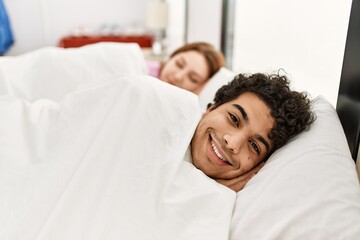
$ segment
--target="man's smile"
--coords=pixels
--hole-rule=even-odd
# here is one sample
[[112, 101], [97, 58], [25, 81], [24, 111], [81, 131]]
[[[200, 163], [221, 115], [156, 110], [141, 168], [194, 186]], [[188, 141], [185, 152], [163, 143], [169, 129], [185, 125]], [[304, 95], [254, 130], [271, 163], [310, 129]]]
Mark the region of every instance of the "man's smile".
[[227, 159], [224, 155], [223, 151], [217, 144], [213, 139], [211, 135], [209, 135], [209, 141], [208, 145], [210, 150], [210, 154], [209, 158], [217, 165], [222, 166], [230, 165], [231, 167], [232, 165]]

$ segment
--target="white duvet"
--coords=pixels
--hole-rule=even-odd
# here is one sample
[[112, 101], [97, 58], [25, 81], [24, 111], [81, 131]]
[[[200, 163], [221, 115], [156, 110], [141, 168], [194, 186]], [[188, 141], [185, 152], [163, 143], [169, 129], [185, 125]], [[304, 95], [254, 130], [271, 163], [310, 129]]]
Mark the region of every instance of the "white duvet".
[[207, 177], [184, 158], [193, 133], [200, 118], [201, 112], [195, 95], [146, 76], [132, 75], [119, 75], [109, 79], [90, 83], [67, 95], [60, 101], [41, 99], [31, 102], [15, 96], [3, 95], [0, 100], [0, 239], [22, 240], [109, 239], [228, 239], [230, 222], [236, 194], [230, 190]]

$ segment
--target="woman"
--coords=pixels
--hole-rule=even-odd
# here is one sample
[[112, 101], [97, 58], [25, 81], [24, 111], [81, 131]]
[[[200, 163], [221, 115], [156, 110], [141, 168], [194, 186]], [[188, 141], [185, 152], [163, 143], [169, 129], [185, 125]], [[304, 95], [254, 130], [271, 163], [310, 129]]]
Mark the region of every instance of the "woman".
[[187, 44], [179, 48], [172, 53], [167, 61], [161, 65], [158, 72], [150, 74], [167, 83], [174, 85], [197, 94], [199, 94], [207, 82], [220, 68], [225, 66], [225, 60], [222, 53], [214, 48], [211, 44], [203, 42], [196, 42]]

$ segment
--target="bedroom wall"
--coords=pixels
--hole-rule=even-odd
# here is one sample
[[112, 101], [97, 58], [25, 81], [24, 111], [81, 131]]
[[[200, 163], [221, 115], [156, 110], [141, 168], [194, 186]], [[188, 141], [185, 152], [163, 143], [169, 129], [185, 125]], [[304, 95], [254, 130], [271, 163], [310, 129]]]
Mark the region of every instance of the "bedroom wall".
[[300, 1], [290, 0], [243, 0], [236, 3], [236, 15], [233, 63], [233, 70], [243, 72], [272, 71], [281, 68], [285, 69], [292, 80], [294, 88], [301, 91], [306, 90], [314, 97], [318, 95], [324, 95], [335, 107], [336, 104], [344, 51], [351, 4], [351, 0], [306, 0]]
[[[149, 1], [161, 1], [159, 0], [104, 0], [102, 1], [94, 0], [29, 0], [25, 1], [19, 0], [4, 0], [5, 5], [11, 21], [12, 28], [16, 42], [6, 55], [16, 55], [45, 46], [56, 46], [60, 38], [70, 34], [82, 28], [88, 31], [98, 31], [101, 26], [105, 24], [108, 26], [117, 24], [119, 30], [125, 33], [131, 32], [140, 33], [146, 30], [146, 6]], [[185, 0], [166, 0], [169, 4], [169, 16], [167, 36], [167, 44], [170, 51], [185, 43]]]
[[205, 41], [213, 44], [216, 48], [220, 49], [221, 39], [221, 21], [222, 5], [222, 1], [216, 0], [195, 0], [188, 0], [188, 21], [187, 38], [187, 42], [201, 41]]
[[102, 24], [117, 24], [124, 30], [140, 30], [145, 26], [146, 12], [146, 5], [149, 0], [104, 0], [100, 1], [96, 0], [28, 0], [4, 0], [5, 5], [11, 21], [12, 28], [16, 42], [6, 55], [15, 55], [44, 46], [55, 46], [61, 37], [72, 33], [73, 30], [81, 27], [85, 27], [90, 30], [98, 30]]
[[[88, 30], [97, 31], [104, 24], [118, 24], [124, 32], [132, 27], [140, 30], [145, 28], [146, 12], [146, 6], [149, 1], [157, 1], [155, 0], [105, 0], [101, 1], [95, 0], [29, 0], [25, 1], [17, 0], [4, 0], [11, 22], [12, 28], [16, 42], [6, 55], [16, 55], [45, 46], [55, 46], [61, 37], [71, 34], [75, 29], [84, 28]], [[221, 13], [222, 1], [211, 1], [205, 0], [187, 1], [189, 5], [188, 19], [189, 23], [187, 34], [185, 31], [186, 0], [166, 0], [169, 4], [169, 26], [167, 30], [167, 43], [169, 52], [182, 45], [186, 41], [190, 42], [195, 41], [208, 41], [220, 49], [221, 19]], [[206, 6], [207, 11], [203, 11], [204, 6]]]

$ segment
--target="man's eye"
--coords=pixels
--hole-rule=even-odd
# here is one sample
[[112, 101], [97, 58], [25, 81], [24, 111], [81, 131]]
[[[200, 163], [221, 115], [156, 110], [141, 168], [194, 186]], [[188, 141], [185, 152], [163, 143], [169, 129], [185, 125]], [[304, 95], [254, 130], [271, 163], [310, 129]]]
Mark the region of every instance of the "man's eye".
[[256, 143], [250, 140], [249, 142], [251, 146], [256, 152], [258, 155], [260, 154], [260, 150]]
[[239, 127], [239, 122], [238, 118], [234, 115], [230, 113], [229, 114], [230, 118], [233, 123], [238, 127]]

